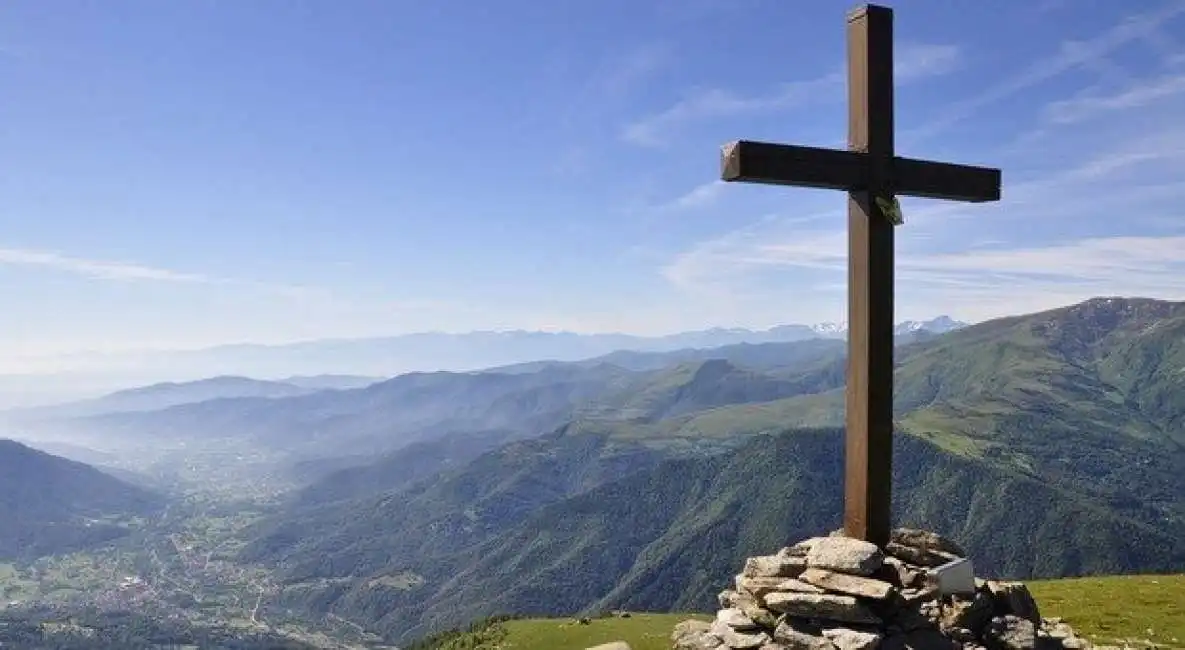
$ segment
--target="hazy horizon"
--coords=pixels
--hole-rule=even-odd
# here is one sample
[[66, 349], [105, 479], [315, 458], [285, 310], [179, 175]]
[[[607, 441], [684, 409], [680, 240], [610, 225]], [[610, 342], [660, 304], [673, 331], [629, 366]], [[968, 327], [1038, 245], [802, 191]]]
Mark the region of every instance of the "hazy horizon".
[[[232, 344], [194, 349], [87, 353], [49, 357], [21, 372], [0, 373], [0, 410], [42, 406], [99, 397], [118, 391], [165, 383], [184, 383], [220, 377], [240, 377], [268, 381], [286, 381], [302, 377], [347, 376], [385, 379], [409, 372], [469, 372], [534, 361], [578, 361], [621, 351], [660, 352], [694, 348], [714, 348], [742, 343], [785, 342], [810, 339], [843, 338], [847, 323], [784, 323], [766, 329], [713, 328], [644, 336], [618, 332], [598, 334], [514, 330], [461, 332], [424, 332], [386, 337], [303, 341], [287, 345]], [[903, 333], [917, 326], [941, 333], [943, 328], [976, 325], [942, 314], [922, 320], [897, 320]], [[1126, 296], [1143, 300], [1148, 296]]]
[[[86, 352], [42, 358], [19, 372], [0, 373], [0, 409], [46, 405], [100, 396], [120, 390], [167, 382], [189, 382], [221, 376], [236, 376], [264, 380], [285, 380], [297, 376], [346, 375], [388, 377], [406, 372], [479, 370], [505, 364], [554, 359], [569, 361], [593, 357], [619, 350], [666, 350], [684, 347], [715, 347], [743, 341], [755, 341], [779, 328], [818, 327], [830, 335], [833, 327], [843, 328], [843, 323], [786, 323], [763, 329], [727, 328], [672, 332], [651, 337], [620, 332], [600, 333], [554, 332], [514, 330], [461, 332], [423, 332], [389, 337], [299, 341], [292, 344], [228, 344], [206, 348]], [[356, 366], [358, 354], [343, 354], [334, 346], [447, 338], [463, 341], [494, 336], [493, 345], [524, 337], [554, 346], [542, 348], [533, 356], [528, 349], [501, 355], [488, 349], [462, 350], [459, 357], [434, 365], [432, 358], [415, 360], [404, 366]], [[247, 351], [293, 355], [325, 347], [315, 358], [296, 361], [272, 370], [261, 370], [259, 359], [236, 357]], [[598, 341], [590, 348], [567, 348], [565, 342]], [[911, 322], [927, 323], [950, 316], [940, 315], [922, 321], [899, 321], [899, 326]], [[336, 352], [346, 360], [333, 357]]]

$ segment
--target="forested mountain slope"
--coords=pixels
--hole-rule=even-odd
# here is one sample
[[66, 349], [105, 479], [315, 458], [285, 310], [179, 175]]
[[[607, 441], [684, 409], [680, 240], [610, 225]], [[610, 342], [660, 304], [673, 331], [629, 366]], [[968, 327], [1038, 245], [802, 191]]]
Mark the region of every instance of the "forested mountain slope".
[[87, 465], [41, 452], [10, 440], [0, 439], [0, 559], [27, 558], [79, 549], [123, 536], [128, 532], [118, 523], [133, 517], [150, 515], [163, 505], [163, 500], [157, 495], [124, 482]]
[[[244, 557], [281, 567], [289, 581], [282, 603], [310, 611], [346, 611], [404, 638], [498, 611], [557, 614], [589, 607], [673, 608], [705, 606], [742, 558], [839, 525], [842, 456], [839, 431], [784, 432], [787, 426], [839, 425], [842, 412], [843, 359], [820, 358], [802, 369], [753, 370], [724, 360], [675, 365], [606, 393], [554, 434], [462, 458], [383, 489], [381, 480], [360, 491], [343, 490], [332, 509], [298, 501], [263, 529]], [[1184, 304], [1142, 300], [1101, 299], [1059, 310], [984, 323], [898, 349], [896, 516], [902, 522], [951, 534], [968, 547], [983, 573], [1018, 577], [1185, 569], [1185, 456], [1180, 441]]]
[[[345, 612], [404, 639], [494, 613], [564, 614], [588, 608], [623, 607], [638, 610], [706, 608], [745, 557], [775, 549], [787, 541], [828, 531], [839, 525], [842, 459], [841, 433], [832, 429], [753, 437], [737, 451], [658, 462], [632, 447], [625, 457], [609, 451], [611, 437], [578, 433], [520, 443], [478, 459], [473, 467], [349, 509], [295, 515], [266, 533], [249, 548], [249, 558], [281, 566], [289, 581], [280, 603], [305, 610]], [[1179, 569], [1185, 567], [1185, 521], [1157, 521], [1138, 510], [1101, 504], [1067, 484], [1001, 468], [983, 460], [957, 456], [910, 435], [896, 438], [895, 513], [896, 521], [940, 531], [965, 543], [982, 574], [1019, 577]], [[622, 478], [604, 481], [615, 470]], [[1182, 490], [1180, 478], [1169, 489]]]

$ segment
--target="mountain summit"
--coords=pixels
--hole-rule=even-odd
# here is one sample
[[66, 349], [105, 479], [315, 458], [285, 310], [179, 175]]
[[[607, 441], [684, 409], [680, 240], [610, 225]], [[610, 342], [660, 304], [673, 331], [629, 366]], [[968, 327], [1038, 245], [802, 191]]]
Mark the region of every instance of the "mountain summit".
[[966, 322], [957, 321], [946, 315], [942, 315], [929, 320], [921, 321], [906, 320], [900, 323], [896, 326], [895, 331], [898, 335], [923, 331], [935, 334], [941, 334], [956, 330], [968, 326]]

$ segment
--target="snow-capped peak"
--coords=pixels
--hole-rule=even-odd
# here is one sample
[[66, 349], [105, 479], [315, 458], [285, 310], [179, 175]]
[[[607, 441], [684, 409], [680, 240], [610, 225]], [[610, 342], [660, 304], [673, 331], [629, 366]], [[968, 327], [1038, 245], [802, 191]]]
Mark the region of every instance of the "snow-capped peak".
[[847, 333], [847, 322], [823, 322], [809, 326], [812, 331], [820, 335], [834, 335]]
[[[896, 335], [910, 334], [924, 331], [933, 334], [941, 334], [965, 327], [967, 324], [953, 319], [945, 314], [931, 319], [922, 321], [908, 320], [899, 323], [894, 330]], [[846, 336], [848, 329], [848, 323], [842, 322], [823, 322], [807, 326], [815, 336], [829, 338]]]
[[923, 321], [906, 320], [900, 323], [895, 327], [895, 333], [899, 334], [914, 333], [920, 331], [924, 331], [935, 334], [940, 334], [959, 329], [966, 326], [968, 324], [953, 319], [946, 315], [942, 315], [929, 320]]

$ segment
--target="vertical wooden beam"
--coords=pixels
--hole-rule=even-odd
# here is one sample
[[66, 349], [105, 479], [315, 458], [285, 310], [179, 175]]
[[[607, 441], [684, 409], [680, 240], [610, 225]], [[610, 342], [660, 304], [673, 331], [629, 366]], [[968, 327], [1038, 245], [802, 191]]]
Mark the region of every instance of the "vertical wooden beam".
[[893, 27], [892, 11], [886, 7], [864, 6], [848, 14], [849, 150], [867, 153], [869, 190], [849, 193], [849, 349], [846, 391], [845, 496], [844, 534], [883, 546], [888, 542], [891, 528], [891, 489], [894, 274], [894, 229], [874, 199], [878, 196], [888, 197], [892, 159], [894, 154]]

